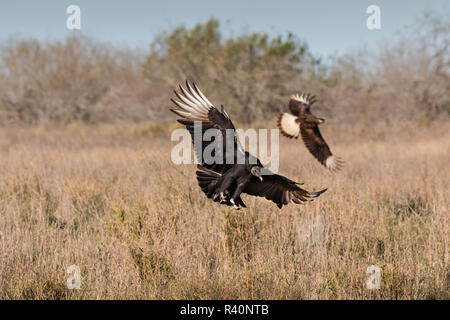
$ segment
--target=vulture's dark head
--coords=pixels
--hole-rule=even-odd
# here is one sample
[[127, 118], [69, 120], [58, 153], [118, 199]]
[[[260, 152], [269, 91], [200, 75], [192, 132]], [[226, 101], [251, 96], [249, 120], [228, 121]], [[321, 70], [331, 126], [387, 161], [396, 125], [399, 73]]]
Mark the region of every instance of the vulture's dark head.
[[263, 181], [263, 178], [261, 174], [261, 167], [257, 165], [253, 165], [250, 170], [251, 174], [256, 177], [259, 178], [260, 181]]
[[248, 169], [252, 175], [256, 177], [261, 181], [263, 181], [261, 170], [262, 167], [263, 169], [263, 166], [259, 159], [253, 156], [253, 155], [246, 151], [245, 154], [247, 171]]

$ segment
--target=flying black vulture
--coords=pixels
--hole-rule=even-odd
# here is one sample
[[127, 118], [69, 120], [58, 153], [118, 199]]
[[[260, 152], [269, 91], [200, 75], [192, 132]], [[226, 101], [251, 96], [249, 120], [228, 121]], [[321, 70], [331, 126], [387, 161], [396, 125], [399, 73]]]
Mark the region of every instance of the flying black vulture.
[[[178, 100], [170, 99], [179, 109], [169, 109], [181, 117], [178, 122], [186, 126], [190, 133], [194, 144], [194, 151], [197, 159], [200, 163], [196, 172], [198, 183], [204, 193], [210, 198], [217, 202], [239, 209], [246, 206], [240, 196], [242, 192], [255, 196], [263, 197], [276, 203], [280, 209], [292, 201], [298, 204], [304, 201], [310, 201], [328, 189], [317, 192], [309, 192], [299, 187], [300, 184], [280, 175], [275, 174], [266, 169], [256, 157], [245, 151], [236, 135], [235, 128], [230, 118], [222, 106], [220, 111], [208, 100], [195, 84], [186, 81], [186, 88], [179, 86], [180, 92], [174, 91]], [[212, 155], [213, 161], [202, 157], [206, 148], [212, 144], [217, 147]], [[211, 128], [217, 133], [210, 141], [204, 141], [204, 133]]]
[[289, 138], [298, 138], [300, 134], [307, 148], [314, 157], [323, 165], [332, 171], [337, 171], [341, 169], [343, 165], [343, 161], [339, 158], [335, 158], [331, 152], [329, 147], [323, 138], [319, 130], [318, 125], [325, 122], [325, 119], [318, 118], [311, 113], [310, 108], [312, 104], [316, 101], [315, 96], [311, 96], [310, 94], [294, 94], [289, 101], [289, 112], [280, 113], [278, 120], [278, 127], [282, 133], [284, 135]]

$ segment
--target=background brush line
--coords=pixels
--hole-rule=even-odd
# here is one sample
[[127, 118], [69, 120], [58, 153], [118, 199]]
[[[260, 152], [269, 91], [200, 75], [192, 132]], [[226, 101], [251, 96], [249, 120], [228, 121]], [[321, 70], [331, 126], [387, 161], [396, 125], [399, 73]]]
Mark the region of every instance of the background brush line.
[[359, 122], [369, 126], [375, 123], [393, 123], [413, 121], [426, 125], [433, 121], [443, 121], [448, 115], [450, 102], [448, 94], [449, 72], [448, 68], [450, 27], [447, 20], [437, 14], [422, 17], [392, 41], [370, 52], [362, 48], [353, 52], [324, 59], [314, 55], [300, 33], [275, 36], [264, 33], [246, 33], [226, 39], [218, 20], [213, 19], [192, 28], [180, 27], [163, 33], [152, 42], [148, 50], [138, 51], [101, 42], [81, 36], [73, 35], [58, 41], [42, 41], [18, 37], [0, 41], [0, 125], [63, 125], [75, 122], [91, 123], [140, 122], [149, 121], [168, 123], [173, 117], [168, 110], [167, 92], [171, 92], [181, 79], [192, 78], [203, 84], [203, 90], [211, 93], [211, 99], [221, 101], [240, 123], [251, 124], [275, 118], [286, 107], [286, 98], [300, 89], [320, 97], [320, 106], [316, 106], [316, 112], [333, 123], [346, 126]]

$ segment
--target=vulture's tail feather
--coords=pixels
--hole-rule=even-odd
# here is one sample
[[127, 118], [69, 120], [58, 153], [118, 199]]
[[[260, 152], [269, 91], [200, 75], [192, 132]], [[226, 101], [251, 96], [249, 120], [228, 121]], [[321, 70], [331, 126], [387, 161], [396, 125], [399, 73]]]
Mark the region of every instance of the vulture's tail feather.
[[210, 198], [214, 197], [214, 193], [215, 187], [219, 180], [221, 179], [222, 175], [214, 171], [208, 169], [199, 165], [196, 172], [197, 178], [199, 185], [205, 194]]

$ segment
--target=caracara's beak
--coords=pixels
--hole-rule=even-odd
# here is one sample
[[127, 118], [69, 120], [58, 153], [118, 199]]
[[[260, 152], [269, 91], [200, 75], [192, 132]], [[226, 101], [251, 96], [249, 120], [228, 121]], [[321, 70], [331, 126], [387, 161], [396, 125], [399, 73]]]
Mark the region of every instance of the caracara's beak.
[[319, 118], [318, 121], [320, 123], [324, 123], [325, 121], [325, 119]]

